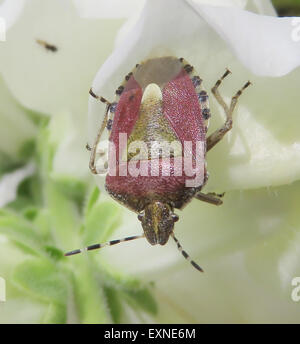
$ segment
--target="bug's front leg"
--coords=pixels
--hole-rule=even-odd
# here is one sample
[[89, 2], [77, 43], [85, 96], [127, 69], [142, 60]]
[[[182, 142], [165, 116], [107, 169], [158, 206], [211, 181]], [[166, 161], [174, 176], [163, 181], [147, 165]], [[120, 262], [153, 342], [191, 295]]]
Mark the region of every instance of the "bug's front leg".
[[224, 79], [228, 76], [231, 72], [227, 69], [223, 76], [219, 79], [211, 90], [216, 99], [221, 106], [224, 110], [226, 115], [226, 120], [223, 126], [219, 129], [214, 132], [208, 137], [206, 141], [207, 145], [207, 151], [208, 151], [215, 146], [232, 127], [232, 115], [238, 100], [243, 91], [251, 84], [249, 80], [239, 91], [238, 89], [237, 93], [232, 97], [229, 107], [225, 102], [219, 92], [219, 87]]
[[108, 116], [109, 111], [113, 104], [106, 100], [105, 98], [97, 96], [93, 91], [91, 88], [89, 92], [92, 97], [106, 104], [105, 116], [104, 117], [103, 121], [99, 130], [97, 134], [96, 139], [92, 147], [91, 147], [87, 144], [86, 148], [90, 151], [91, 151], [89, 166], [90, 169], [93, 174], [99, 174], [98, 172], [95, 164], [96, 154], [97, 147], [100, 141], [103, 132], [109, 123]]

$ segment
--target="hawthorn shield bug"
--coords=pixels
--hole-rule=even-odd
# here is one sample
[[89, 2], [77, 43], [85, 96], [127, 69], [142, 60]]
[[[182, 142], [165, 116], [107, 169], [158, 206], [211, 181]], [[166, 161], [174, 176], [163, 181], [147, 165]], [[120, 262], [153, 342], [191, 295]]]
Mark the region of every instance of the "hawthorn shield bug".
[[175, 209], [181, 209], [194, 198], [216, 205], [222, 204], [221, 195], [201, 192], [208, 178], [206, 167], [206, 153], [217, 144], [232, 127], [232, 115], [240, 95], [250, 84], [249, 80], [233, 97], [228, 107], [219, 92], [219, 87], [223, 81], [231, 72], [227, 70], [211, 90], [217, 101], [225, 111], [226, 121], [222, 127], [206, 137], [210, 112], [207, 92], [203, 89], [202, 80], [190, 64], [182, 58], [167, 56], [147, 60], [137, 65], [125, 78], [123, 83], [116, 91], [116, 100], [112, 103], [90, 90], [90, 95], [106, 104], [106, 113], [94, 145], [87, 148], [91, 151], [90, 168], [93, 174], [100, 174], [96, 164], [97, 149], [103, 130], [109, 130], [109, 139], [108, 168], [105, 187], [112, 198], [136, 212], [144, 233], [140, 235], [93, 245], [66, 253], [66, 255], [72, 255], [87, 250], [91, 250], [139, 238], [145, 237], [151, 245], [166, 244], [170, 236], [174, 239], [183, 256], [199, 271], [203, 271], [201, 267], [193, 261], [183, 249], [174, 234], [174, 224], [179, 218], [174, 212]]

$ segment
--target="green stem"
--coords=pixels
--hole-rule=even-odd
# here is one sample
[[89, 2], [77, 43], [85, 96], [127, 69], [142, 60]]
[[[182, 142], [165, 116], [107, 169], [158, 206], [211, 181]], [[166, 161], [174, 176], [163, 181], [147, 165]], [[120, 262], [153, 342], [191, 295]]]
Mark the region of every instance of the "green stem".
[[81, 255], [80, 257], [74, 257], [74, 261], [76, 258], [76, 269], [74, 273], [75, 301], [77, 305], [79, 317], [82, 323], [112, 323], [112, 319], [107, 304], [104, 292], [99, 282], [100, 282], [97, 275], [97, 271], [92, 263], [88, 258]]

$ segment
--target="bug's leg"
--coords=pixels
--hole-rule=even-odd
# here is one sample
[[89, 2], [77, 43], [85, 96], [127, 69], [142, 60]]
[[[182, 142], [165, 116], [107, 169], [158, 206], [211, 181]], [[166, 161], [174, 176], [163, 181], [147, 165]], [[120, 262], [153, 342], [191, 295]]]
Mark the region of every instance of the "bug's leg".
[[221, 194], [211, 193], [206, 194], [201, 192], [198, 192], [194, 197], [199, 200], [212, 204], [216, 205], [220, 205], [224, 202], [219, 198], [222, 198], [223, 197], [225, 193]]
[[105, 116], [104, 117], [103, 121], [99, 130], [95, 141], [92, 147], [91, 147], [87, 144], [86, 148], [90, 151], [91, 151], [89, 166], [90, 169], [93, 174], [98, 174], [95, 163], [96, 154], [96, 150], [102, 134], [107, 125], [108, 113], [110, 109], [111, 103], [106, 100], [105, 98], [97, 96], [94, 92], [93, 92], [91, 88], [89, 92], [92, 97], [106, 104]]
[[237, 92], [232, 98], [229, 107], [225, 102], [220, 94], [218, 89], [222, 82], [231, 72], [227, 69], [223, 76], [219, 79], [211, 90], [216, 99], [221, 106], [224, 110], [226, 115], [226, 120], [224, 124], [221, 128], [217, 130], [208, 137], [206, 141], [207, 145], [207, 151], [208, 151], [215, 146], [232, 127], [232, 115], [238, 100], [238, 99], [243, 92], [251, 83], [249, 81], [239, 90]]

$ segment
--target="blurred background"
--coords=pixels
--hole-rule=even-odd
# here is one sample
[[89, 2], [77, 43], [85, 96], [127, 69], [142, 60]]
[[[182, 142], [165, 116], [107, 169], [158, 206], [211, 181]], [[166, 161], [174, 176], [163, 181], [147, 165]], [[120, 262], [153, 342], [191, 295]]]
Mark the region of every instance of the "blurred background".
[[[193, 201], [181, 214], [177, 230], [186, 250], [205, 265], [205, 274], [199, 276], [180, 255], [172, 242], [165, 247], [151, 247], [145, 242], [134, 242], [105, 249], [102, 253], [64, 257], [64, 252], [91, 244], [124, 237], [141, 231], [136, 216], [110, 199], [102, 188], [98, 188], [88, 169], [89, 154], [84, 147], [90, 139], [88, 133], [88, 91], [98, 70], [114, 49], [119, 30], [131, 18], [125, 6], [113, 15], [104, 15], [99, 19], [86, 19], [78, 0], [76, 10], [69, 0], [64, 2], [64, 11], [60, 11], [56, 1], [30, 1], [29, 5], [22, 1], [14, 1], [6, 41], [0, 42], [0, 323], [258, 323], [300, 323], [300, 302], [294, 289], [300, 281], [293, 279], [300, 275], [300, 227], [299, 204], [300, 182], [272, 187], [227, 190], [223, 206], [217, 209], [210, 205]], [[300, 16], [300, 4], [298, 0], [272, 0], [279, 16]], [[142, 7], [136, 6], [136, 16]], [[291, 132], [297, 131], [291, 124]]]
[[272, 0], [273, 4], [276, 9], [279, 16], [299, 16], [300, 12], [300, 5], [298, 1], [296, 0], [286, 0], [288, 1], [280, 0]]

